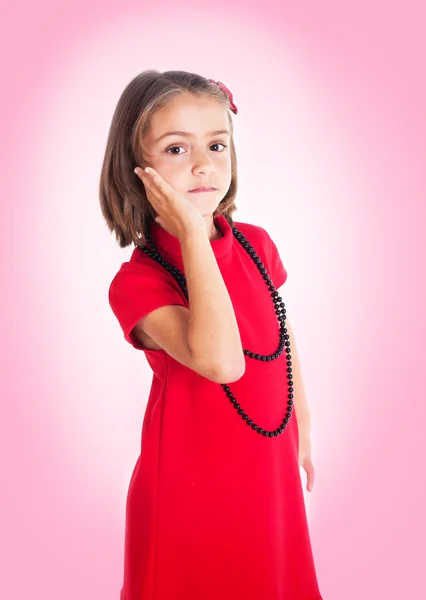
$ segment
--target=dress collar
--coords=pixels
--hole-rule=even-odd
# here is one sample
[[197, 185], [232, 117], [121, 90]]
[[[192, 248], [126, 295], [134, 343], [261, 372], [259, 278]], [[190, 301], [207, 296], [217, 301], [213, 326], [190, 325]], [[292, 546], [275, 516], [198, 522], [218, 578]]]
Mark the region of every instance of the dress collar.
[[[150, 221], [150, 235], [159, 250], [171, 256], [182, 258], [181, 246], [178, 238], [174, 236], [158, 225], [155, 221]], [[221, 213], [214, 217], [214, 223], [222, 231], [223, 237], [209, 241], [216, 258], [222, 257], [228, 254], [232, 245], [234, 236], [230, 225], [227, 220]]]

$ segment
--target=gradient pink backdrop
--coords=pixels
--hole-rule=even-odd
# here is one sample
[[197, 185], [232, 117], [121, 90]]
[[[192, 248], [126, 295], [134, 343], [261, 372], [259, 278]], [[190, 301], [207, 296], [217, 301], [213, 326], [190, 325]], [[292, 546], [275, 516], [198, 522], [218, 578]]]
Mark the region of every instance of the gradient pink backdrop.
[[125, 342], [108, 304], [108, 285], [121, 263], [129, 259], [131, 248], [120, 249], [102, 221], [97, 194], [101, 162], [111, 117], [122, 88], [139, 72], [148, 68], [189, 70], [226, 82], [240, 111], [234, 119], [240, 175], [236, 219], [264, 226], [275, 240], [288, 273], [284, 297], [296, 335], [312, 421], [313, 460], [316, 474], [313, 492], [306, 492], [306, 478], [301, 471], [318, 579], [324, 600], [425, 598], [425, 433], [426, 237], [425, 174], [426, 158], [425, 13], [420, 2], [284, 2], [279, 9], [274, 2], [157, 2], [155, 9], [137, 2], [104, 2], [14, 3], [3, 11], [2, 175], [4, 212], [2, 222], [2, 375], [1, 596], [10, 600], [118, 600], [123, 568], [125, 502], [130, 475], [139, 452], [141, 426], [152, 375], [144, 356]]

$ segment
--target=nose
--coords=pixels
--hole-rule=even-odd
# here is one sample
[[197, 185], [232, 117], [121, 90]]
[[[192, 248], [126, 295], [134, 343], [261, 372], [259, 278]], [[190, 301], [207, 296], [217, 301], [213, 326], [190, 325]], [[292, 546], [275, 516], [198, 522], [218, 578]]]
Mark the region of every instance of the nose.
[[210, 174], [213, 170], [213, 164], [211, 158], [207, 152], [201, 151], [194, 151], [193, 169], [192, 169], [194, 173], [202, 173], [206, 175]]

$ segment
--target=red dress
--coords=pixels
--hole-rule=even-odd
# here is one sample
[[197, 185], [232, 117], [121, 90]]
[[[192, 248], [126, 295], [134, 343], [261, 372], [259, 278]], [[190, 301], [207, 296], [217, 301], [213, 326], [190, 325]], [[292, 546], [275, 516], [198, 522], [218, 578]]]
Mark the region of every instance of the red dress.
[[[131, 333], [132, 328], [146, 314], [166, 304], [189, 305], [173, 276], [136, 246], [129, 261], [123, 264], [110, 285], [109, 302], [128, 342], [144, 352], [153, 372], [152, 385], [143, 419], [141, 452], [136, 462], [128, 490], [126, 515], [124, 579], [119, 600], [322, 600], [318, 587], [310, 541], [298, 460], [298, 430], [295, 409], [283, 434], [271, 438], [265, 437], [248, 426], [231, 404], [222, 387], [179, 363], [164, 351], [146, 349]], [[257, 267], [233, 234], [230, 225], [221, 214], [214, 219], [224, 236], [210, 242], [234, 308], [243, 347], [260, 354], [271, 354], [278, 348], [279, 324], [269, 292]], [[265, 362], [246, 357], [246, 371], [238, 381], [229, 384], [234, 396], [252, 421], [266, 430], [276, 429], [284, 417], [287, 400], [287, 384], [284, 351], [276, 360]], [[260, 257], [277, 289], [286, 281], [287, 275], [274, 242], [262, 227], [235, 221], [235, 225], [246, 237]], [[164, 258], [184, 272], [179, 240], [153, 222], [150, 234]]]

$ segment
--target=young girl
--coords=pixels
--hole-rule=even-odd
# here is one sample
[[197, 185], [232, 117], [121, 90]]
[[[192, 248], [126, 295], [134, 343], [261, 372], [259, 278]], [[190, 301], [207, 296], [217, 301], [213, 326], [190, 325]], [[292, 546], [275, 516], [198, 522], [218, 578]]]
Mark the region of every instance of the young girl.
[[303, 464], [308, 474], [308, 490], [313, 486], [313, 468], [310, 458], [309, 417], [294, 345], [280, 292], [287, 275], [274, 242], [261, 226], [232, 220], [237, 190], [237, 163], [231, 112], [238, 114], [231, 93], [224, 84], [189, 72], [148, 70], [135, 77], [123, 91], [112, 119], [100, 181], [100, 204], [109, 229], [115, 232], [120, 247], [136, 246], [113, 279], [109, 291], [109, 302], [127, 341], [139, 350], [143, 350], [154, 374], [143, 422], [141, 450], [132, 475], [127, 498], [124, 574], [120, 600], [322, 600], [317, 582], [306, 516], [299, 466]]

